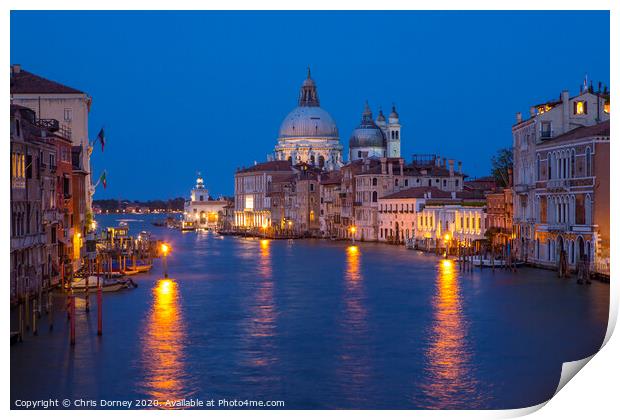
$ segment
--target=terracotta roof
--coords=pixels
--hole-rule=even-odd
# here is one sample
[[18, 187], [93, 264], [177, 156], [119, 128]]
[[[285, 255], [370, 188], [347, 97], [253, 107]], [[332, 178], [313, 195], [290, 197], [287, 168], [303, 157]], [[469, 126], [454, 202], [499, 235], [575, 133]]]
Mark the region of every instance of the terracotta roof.
[[62, 84], [42, 77], [21, 69], [15, 72], [12, 66], [10, 81], [10, 93], [27, 94], [80, 94], [85, 92], [66, 86]]
[[379, 198], [382, 199], [413, 198], [424, 198], [426, 193], [430, 192], [431, 198], [451, 198], [452, 194], [449, 192], [443, 191], [435, 187], [413, 187]]
[[287, 160], [278, 160], [272, 161], [258, 163], [250, 167], [246, 168], [239, 169], [236, 173], [255, 172], [292, 172], [293, 169], [291, 163]]
[[340, 172], [338, 171], [330, 171], [332, 172], [328, 172], [321, 175], [321, 181], [320, 183], [324, 185], [333, 184], [340, 184], [342, 180], [342, 176]]
[[579, 127], [569, 131], [565, 133], [545, 141], [541, 144], [545, 144], [578, 139], [603, 136], [608, 137], [610, 136], [610, 120], [606, 121], [593, 126]]

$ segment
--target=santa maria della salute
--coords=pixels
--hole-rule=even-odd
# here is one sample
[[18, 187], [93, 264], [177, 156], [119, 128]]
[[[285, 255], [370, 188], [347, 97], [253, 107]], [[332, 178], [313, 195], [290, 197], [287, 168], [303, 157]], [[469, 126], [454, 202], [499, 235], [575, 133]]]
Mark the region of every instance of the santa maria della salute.
[[[273, 154], [269, 159], [274, 160], [288, 161], [293, 164], [305, 164], [327, 170], [335, 170], [343, 166], [343, 148], [340, 142], [337, 124], [328, 112], [321, 107], [316, 83], [311, 77], [310, 69], [308, 69], [307, 77], [302, 84], [299, 95], [298, 104], [285, 118], [280, 127], [277, 143]], [[374, 121], [369, 105], [366, 104], [360, 124], [352, 133], [349, 143], [349, 152], [346, 157], [349, 161], [372, 157], [400, 157], [400, 130], [399, 117], [394, 106], [387, 121], [381, 110]]]

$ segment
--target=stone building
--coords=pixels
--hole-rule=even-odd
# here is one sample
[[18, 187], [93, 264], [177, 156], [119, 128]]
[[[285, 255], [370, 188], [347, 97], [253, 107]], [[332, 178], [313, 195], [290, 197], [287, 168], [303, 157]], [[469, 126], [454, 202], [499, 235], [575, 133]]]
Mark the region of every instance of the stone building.
[[340, 171], [333, 171], [321, 174], [320, 181], [320, 214], [319, 218], [321, 235], [325, 237], [336, 238], [342, 238], [346, 236], [346, 232], [342, 225], [341, 218], [341, 189], [342, 177]]
[[308, 70], [308, 74], [301, 87], [297, 107], [286, 116], [280, 127], [278, 139], [274, 152], [274, 160], [287, 160], [292, 164], [306, 164], [330, 170], [336, 169], [342, 166], [342, 147], [339, 141], [338, 129], [335, 121], [328, 112], [321, 108], [317, 87]]
[[274, 176], [279, 175], [293, 175], [296, 171], [290, 161], [286, 160], [277, 160], [268, 162], [258, 163], [248, 168], [242, 168], [235, 173], [235, 217], [234, 226], [238, 229], [247, 230], [256, 230], [274, 225], [271, 211], [271, 198], [269, 194], [271, 190]]
[[213, 230], [223, 228], [225, 213], [225, 208], [229, 203], [224, 198], [214, 199], [209, 195], [209, 191], [205, 188], [203, 177], [199, 174], [196, 180], [196, 185], [191, 191], [190, 199], [185, 201], [183, 218], [184, 226], [191, 225], [193, 229], [208, 229]]
[[[570, 166], [571, 156], [565, 154], [572, 152], [566, 149], [558, 155], [550, 155], [548, 162], [543, 160], [546, 154], [541, 155], [539, 149], [553, 139], [578, 128], [596, 125], [609, 119], [609, 95], [600, 89], [596, 93], [592, 87], [584, 87], [578, 95], [571, 97], [565, 89], [558, 99], [530, 107], [530, 118], [523, 119], [522, 114], [517, 112], [516, 123], [512, 128], [513, 140], [513, 172], [514, 184], [513, 189], [514, 229], [516, 237], [515, 248], [520, 259], [532, 261], [536, 255], [536, 232], [540, 201], [537, 197], [536, 188], [538, 178], [543, 170], [540, 166], [546, 162], [551, 168], [553, 180], [557, 177], [553, 171], [559, 172], [561, 164], [561, 170], [571, 172]], [[549, 253], [554, 254], [553, 242]], [[552, 255], [550, 262], [556, 260]]]
[[50, 286], [57, 276], [53, 268], [58, 259], [57, 238], [56, 175], [56, 143], [49, 127], [59, 127], [58, 121], [52, 120], [42, 120], [37, 118], [33, 110], [17, 105], [10, 105], [10, 138], [11, 172], [10, 209], [11, 214], [10, 257], [11, 264], [10, 277], [11, 299], [35, 292], [41, 288]]
[[609, 275], [610, 209], [610, 120], [595, 125], [576, 128], [565, 133], [543, 141], [538, 144], [536, 150], [534, 201], [536, 228], [534, 239], [532, 261], [541, 265], [556, 266], [562, 249], [566, 252], [569, 267], [575, 268], [580, 261], [588, 261], [592, 268]]
[[73, 146], [82, 148], [80, 167], [85, 171], [84, 186], [83, 190], [88, 193], [86, 199], [87, 214], [91, 212], [92, 195], [90, 173], [90, 160], [88, 152], [89, 141], [88, 122], [92, 98], [84, 92], [26, 71], [18, 64], [11, 66], [10, 79], [10, 85], [11, 103], [24, 106], [34, 110], [39, 118], [45, 120], [54, 120], [59, 122], [64, 126]]

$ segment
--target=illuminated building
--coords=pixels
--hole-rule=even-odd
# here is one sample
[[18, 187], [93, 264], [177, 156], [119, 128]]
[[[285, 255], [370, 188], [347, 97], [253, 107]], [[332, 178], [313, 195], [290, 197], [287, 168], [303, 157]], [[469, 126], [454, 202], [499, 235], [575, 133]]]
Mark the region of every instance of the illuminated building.
[[[513, 142], [513, 206], [514, 212], [513, 225], [516, 238], [515, 247], [518, 258], [527, 261], [541, 261], [540, 244], [536, 245], [537, 231], [541, 212], [545, 212], [547, 196], [538, 190], [538, 183], [550, 177], [549, 184], [564, 190], [564, 185], [571, 185], [582, 181], [573, 180], [577, 161], [577, 149], [548, 147], [562, 142], [556, 139], [585, 127], [590, 127], [609, 120], [610, 115], [605, 105], [609, 103], [609, 95], [606, 89], [595, 91], [592, 86], [588, 87], [584, 85], [578, 96], [570, 97], [568, 90], [562, 92], [559, 99], [530, 107], [530, 118], [524, 119], [520, 111], [516, 116], [516, 123], [512, 126]], [[560, 200], [560, 208], [568, 207], [561, 214], [574, 215], [575, 197], [566, 190], [566, 196]], [[545, 264], [554, 264], [557, 260], [559, 253], [551, 242]], [[561, 223], [571, 223], [569, 218], [560, 217]], [[581, 150], [579, 161], [586, 150]]]
[[226, 209], [230, 202], [222, 197], [215, 200], [211, 198], [208, 191], [204, 185], [204, 181], [200, 173], [196, 180], [196, 185], [191, 191], [190, 199], [185, 201], [184, 205], [183, 226], [193, 229], [216, 229], [224, 227], [227, 210]]
[[599, 124], [577, 128], [536, 145], [536, 187], [531, 191], [534, 195], [535, 227], [533, 243], [533, 254], [529, 259], [536, 264], [553, 267], [557, 265], [561, 250], [565, 250], [568, 266], [576, 269], [580, 261], [588, 261], [593, 269], [605, 274], [609, 275], [610, 219], [610, 120]]

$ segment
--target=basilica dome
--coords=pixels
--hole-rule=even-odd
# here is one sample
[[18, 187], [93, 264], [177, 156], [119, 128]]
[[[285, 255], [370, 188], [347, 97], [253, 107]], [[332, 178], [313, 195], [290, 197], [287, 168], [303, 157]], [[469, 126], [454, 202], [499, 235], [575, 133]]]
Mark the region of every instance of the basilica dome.
[[300, 90], [298, 106], [287, 115], [280, 126], [279, 135], [279, 139], [296, 138], [331, 138], [338, 139], [338, 130], [335, 121], [328, 112], [321, 108], [316, 85], [308, 70], [307, 78], [304, 81]]
[[318, 106], [298, 106], [288, 114], [280, 126], [279, 135], [280, 138], [305, 138], [318, 137], [322, 138], [329, 137], [338, 138], [338, 130], [335, 122], [328, 112]]

